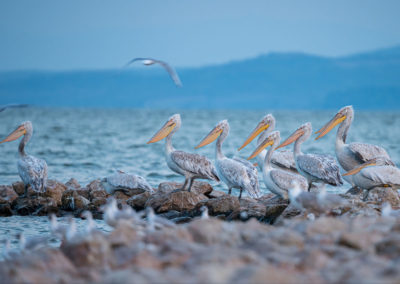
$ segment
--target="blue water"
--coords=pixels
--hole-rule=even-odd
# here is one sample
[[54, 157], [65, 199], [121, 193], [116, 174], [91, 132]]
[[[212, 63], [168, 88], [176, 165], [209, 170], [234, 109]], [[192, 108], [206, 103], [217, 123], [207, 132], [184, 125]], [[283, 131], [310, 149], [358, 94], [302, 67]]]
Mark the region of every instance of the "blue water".
[[[269, 112], [273, 113], [277, 121], [277, 129], [281, 131], [282, 140], [289, 135], [302, 123], [311, 121], [315, 131], [334, 115], [336, 111], [207, 111], [203, 110], [193, 111], [118, 109], [73, 109], [27, 108], [25, 109], [10, 109], [0, 113], [0, 137], [5, 137], [23, 121], [31, 120], [34, 127], [34, 135], [26, 150], [30, 154], [45, 159], [49, 167], [49, 178], [66, 182], [72, 177], [77, 179], [83, 186], [95, 179], [103, 177], [117, 169], [141, 175], [155, 188], [160, 182], [169, 180], [182, 181], [181, 177], [170, 170], [166, 165], [163, 153], [164, 141], [153, 144], [146, 144], [153, 134], [163, 125], [170, 115], [179, 112], [182, 118], [182, 127], [173, 138], [175, 148], [186, 151], [200, 153], [214, 159], [214, 143], [195, 151], [194, 147], [221, 119], [228, 119], [231, 131], [223, 146], [224, 153], [228, 156], [236, 155], [247, 157], [254, 149], [255, 141], [240, 152], [236, 150], [262, 117]], [[400, 112], [356, 112], [354, 121], [349, 133], [348, 141], [366, 142], [383, 146], [390, 154], [396, 163], [400, 164]], [[0, 144], [0, 184], [9, 184], [19, 180], [16, 164], [18, 159], [18, 141]], [[336, 134], [336, 130], [316, 142], [312, 138], [304, 144], [303, 151], [308, 152], [334, 154], [334, 142]], [[217, 189], [224, 189], [224, 184], [214, 184]]]
[[[164, 141], [149, 145], [145, 144], [173, 113], [181, 113], [182, 121], [181, 130], [175, 134], [173, 141], [175, 148], [186, 151], [200, 153], [214, 159], [214, 143], [195, 151], [194, 147], [221, 119], [228, 119], [231, 129], [229, 136], [223, 145], [223, 151], [228, 156], [239, 155], [246, 158], [254, 150], [255, 141], [238, 153], [237, 149], [262, 117], [269, 112], [273, 113], [277, 121], [277, 128], [280, 132], [283, 140], [301, 124], [308, 121], [312, 122], [315, 131], [334, 115], [335, 111], [232, 111], [225, 110], [215, 111], [193, 111], [118, 109], [69, 109], [27, 108], [25, 109], [10, 109], [0, 113], [0, 137], [3, 138], [16, 128], [22, 121], [32, 120], [35, 134], [27, 148], [27, 153], [45, 159], [49, 167], [49, 178], [65, 182], [74, 177], [84, 186], [92, 180], [103, 177], [118, 169], [141, 175], [146, 178], [154, 188], [162, 181], [183, 181], [182, 177], [171, 171], [167, 166], [164, 159]], [[400, 112], [357, 112], [347, 140], [371, 143], [383, 146], [389, 153], [397, 164], [400, 164]], [[28, 236], [49, 233], [48, 221], [47, 217], [13, 217], [0, 218], [0, 236], [10, 236], [13, 248], [17, 246], [16, 233], [23, 231]], [[16, 164], [18, 159], [18, 141], [0, 144], [0, 184], [9, 184], [19, 180]], [[304, 144], [303, 151], [308, 152], [333, 154], [336, 130], [318, 141], [311, 139]], [[97, 225], [99, 229], [106, 231], [110, 229], [103, 222], [98, 220]], [[340, 188], [328, 188], [332, 191], [342, 191], [350, 187], [346, 184]], [[226, 190], [224, 185], [211, 182], [216, 189]], [[78, 219], [78, 228], [84, 227], [84, 221]], [[263, 182], [259, 182], [265, 192]], [[0, 250], [4, 247], [0, 241]], [[67, 222], [62, 217], [61, 222]], [[59, 245], [56, 241], [53, 245]]]

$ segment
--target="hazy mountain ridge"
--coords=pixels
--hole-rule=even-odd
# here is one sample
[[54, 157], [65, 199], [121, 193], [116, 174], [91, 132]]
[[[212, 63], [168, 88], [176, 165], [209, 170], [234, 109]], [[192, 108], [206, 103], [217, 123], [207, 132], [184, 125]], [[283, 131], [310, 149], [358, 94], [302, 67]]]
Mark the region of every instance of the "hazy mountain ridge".
[[346, 104], [352, 104], [359, 108], [368, 109], [400, 109], [400, 46], [342, 57], [330, 58], [298, 53], [272, 53], [254, 58], [207, 67], [178, 69], [184, 88], [176, 88], [163, 70], [154, 67], [147, 69], [75, 71], [53, 72], [39, 71], [0, 72], [0, 103], [19, 102], [51, 106], [129, 107], [186, 108], [246, 108], [313, 109], [336, 108]]

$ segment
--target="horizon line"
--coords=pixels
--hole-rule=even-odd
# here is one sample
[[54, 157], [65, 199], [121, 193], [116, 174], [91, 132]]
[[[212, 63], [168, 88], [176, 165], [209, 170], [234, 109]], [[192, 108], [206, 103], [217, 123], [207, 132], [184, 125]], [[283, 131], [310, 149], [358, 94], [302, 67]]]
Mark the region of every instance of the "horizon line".
[[[219, 63], [215, 63], [199, 65], [174, 67], [176, 70], [180, 70], [182, 71], [206, 68], [227, 65], [244, 61], [255, 59], [260, 57], [280, 54], [293, 55], [300, 55], [316, 57], [328, 59], [334, 59], [347, 58], [359, 55], [365, 55], [371, 53], [375, 53], [381, 51], [389, 50], [398, 48], [400, 50], [400, 43], [394, 45], [378, 48], [370, 49], [363, 51], [350, 53], [345, 55], [334, 56], [330, 56], [313, 53], [302, 51], [295, 50], [289, 51], [270, 51], [265, 53], [261, 53], [255, 56], [238, 59], [234, 59]], [[29, 72], [44, 72], [59, 73], [99, 71], [99, 72], [106, 71], [119, 71], [123, 70], [124, 62], [120, 68], [116, 67], [112, 68], [73, 68], [61, 69], [39, 68], [32, 68], [10, 69], [0, 69], [0, 73], [6, 73]], [[123, 71], [138, 71], [147, 67], [139, 66], [125, 70]]]

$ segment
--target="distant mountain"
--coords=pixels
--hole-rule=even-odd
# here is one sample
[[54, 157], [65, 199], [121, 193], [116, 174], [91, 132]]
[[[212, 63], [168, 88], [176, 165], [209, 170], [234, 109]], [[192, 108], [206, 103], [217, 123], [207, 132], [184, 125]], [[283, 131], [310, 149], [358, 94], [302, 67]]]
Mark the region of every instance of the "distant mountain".
[[153, 67], [122, 70], [50, 72], [45, 71], [0, 72], [0, 104], [14, 102], [50, 106], [169, 108], [220, 108], [281, 109], [317, 109], [338, 108], [344, 105], [351, 104], [358, 108], [367, 109], [400, 109], [400, 46], [343, 57], [322, 57], [299, 53], [272, 53], [255, 58], [199, 68], [178, 69], [184, 88], [176, 88], [164, 70]]

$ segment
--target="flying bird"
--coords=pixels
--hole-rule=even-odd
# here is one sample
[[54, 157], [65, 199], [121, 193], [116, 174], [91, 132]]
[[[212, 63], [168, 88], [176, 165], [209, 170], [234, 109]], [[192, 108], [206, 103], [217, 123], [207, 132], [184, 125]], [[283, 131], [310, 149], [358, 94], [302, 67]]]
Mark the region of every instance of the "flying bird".
[[157, 64], [161, 65], [168, 73], [176, 85], [176, 86], [181, 87], [183, 86], [179, 77], [177, 73], [173, 67], [172, 67], [167, 63], [163, 61], [151, 58], [134, 58], [125, 65], [125, 67], [127, 67], [135, 62], [140, 61], [146, 66]]
[[7, 104], [5, 105], [0, 105], [0, 112], [2, 112], [7, 109], [10, 108], [23, 108], [28, 107], [28, 104]]

